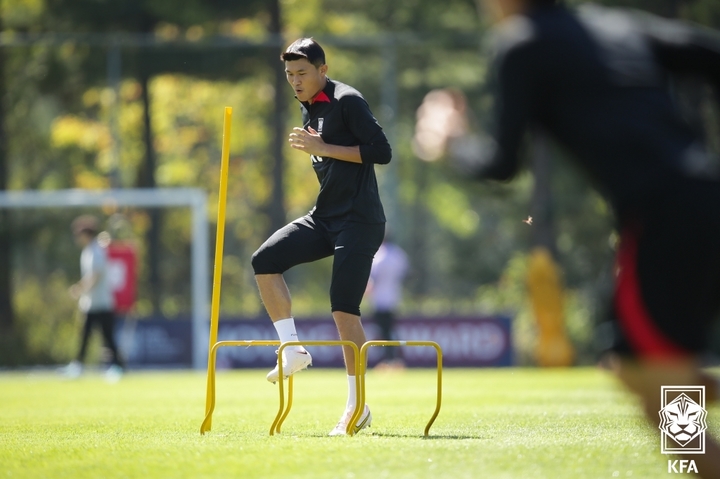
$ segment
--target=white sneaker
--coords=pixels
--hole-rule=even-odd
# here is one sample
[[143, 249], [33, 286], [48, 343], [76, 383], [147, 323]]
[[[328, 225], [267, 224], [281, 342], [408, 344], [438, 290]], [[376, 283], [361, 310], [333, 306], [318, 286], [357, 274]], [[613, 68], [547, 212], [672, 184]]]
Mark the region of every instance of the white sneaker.
[[80, 377], [83, 371], [83, 366], [79, 361], [75, 360], [66, 365], [58, 370], [63, 375], [68, 378], [74, 379]]
[[[340, 420], [335, 427], [329, 434], [329, 436], [342, 436], [347, 434], [347, 426], [355, 409], [351, 408], [346, 410]], [[368, 405], [366, 404], [362, 413], [353, 430], [353, 434], [356, 434], [363, 429], [371, 426], [372, 420], [372, 416]]]
[[123, 375], [124, 371], [122, 367], [114, 364], [109, 367], [105, 373], [105, 380], [109, 383], [115, 383], [119, 382]]
[[[283, 364], [283, 379], [286, 379], [293, 374], [297, 372], [305, 369], [312, 364], [312, 356], [303, 348], [287, 348], [283, 350], [282, 366]], [[279, 375], [278, 366], [276, 365], [274, 369], [269, 372], [266, 377], [269, 382], [275, 383], [278, 381]]]

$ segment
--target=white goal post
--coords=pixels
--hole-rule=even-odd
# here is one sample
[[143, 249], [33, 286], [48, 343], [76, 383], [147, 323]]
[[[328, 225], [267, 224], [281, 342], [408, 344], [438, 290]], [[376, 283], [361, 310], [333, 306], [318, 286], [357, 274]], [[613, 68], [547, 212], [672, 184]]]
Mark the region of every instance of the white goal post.
[[61, 208], [75, 207], [104, 206], [167, 207], [173, 206], [190, 208], [192, 217], [191, 273], [192, 364], [194, 369], [206, 369], [208, 338], [209, 310], [209, 283], [208, 272], [209, 250], [207, 208], [207, 195], [203, 190], [196, 188], [129, 188], [127, 189], [92, 190], [73, 189], [44, 191], [34, 190], [0, 191], [0, 209]]

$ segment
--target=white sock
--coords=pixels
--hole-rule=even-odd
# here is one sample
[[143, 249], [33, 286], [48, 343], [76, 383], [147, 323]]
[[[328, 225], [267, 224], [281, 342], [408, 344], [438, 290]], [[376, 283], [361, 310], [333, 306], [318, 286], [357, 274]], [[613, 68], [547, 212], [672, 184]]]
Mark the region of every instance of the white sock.
[[356, 375], [347, 375], [348, 383], [348, 397], [347, 399], [346, 410], [350, 409], [354, 409], [356, 405]]
[[[274, 322], [273, 324], [278, 334], [281, 343], [285, 343], [291, 341], [297, 341], [298, 337], [294, 321], [294, 318], [290, 317], [290, 318], [279, 320]], [[285, 349], [299, 349], [299, 346], [291, 346]]]

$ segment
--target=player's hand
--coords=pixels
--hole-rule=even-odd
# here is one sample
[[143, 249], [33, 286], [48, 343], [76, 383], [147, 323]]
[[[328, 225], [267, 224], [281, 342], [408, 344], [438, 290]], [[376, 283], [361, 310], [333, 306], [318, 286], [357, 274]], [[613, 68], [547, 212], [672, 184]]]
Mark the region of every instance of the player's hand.
[[68, 291], [69, 295], [74, 299], [79, 299], [82, 294], [82, 287], [77, 283], [71, 286]]
[[295, 127], [288, 137], [292, 148], [300, 150], [311, 155], [320, 156], [325, 156], [325, 148], [326, 144], [318, 132], [309, 126], [308, 131], [298, 127]]

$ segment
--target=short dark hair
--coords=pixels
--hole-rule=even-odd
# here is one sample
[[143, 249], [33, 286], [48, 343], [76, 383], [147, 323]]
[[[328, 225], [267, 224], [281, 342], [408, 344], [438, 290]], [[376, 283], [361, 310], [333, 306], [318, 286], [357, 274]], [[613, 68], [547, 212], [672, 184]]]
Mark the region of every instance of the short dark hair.
[[76, 218], [73, 222], [71, 226], [72, 231], [74, 235], [87, 234], [94, 237], [98, 234], [98, 219], [91, 215], [83, 215]]
[[302, 59], [306, 59], [317, 68], [325, 64], [325, 53], [321, 46], [312, 38], [300, 38], [287, 47], [285, 51], [281, 56], [281, 61], [292, 61]]

